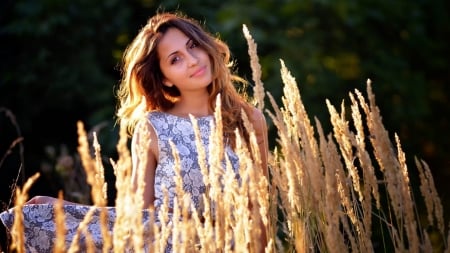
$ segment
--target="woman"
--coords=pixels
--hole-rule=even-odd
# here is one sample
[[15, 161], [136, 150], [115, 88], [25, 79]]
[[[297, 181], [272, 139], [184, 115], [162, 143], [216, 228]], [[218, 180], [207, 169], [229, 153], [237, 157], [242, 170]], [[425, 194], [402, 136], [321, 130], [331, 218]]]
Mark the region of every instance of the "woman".
[[[174, 149], [179, 153], [180, 172], [184, 191], [189, 192], [193, 207], [199, 211], [202, 207], [202, 197], [207, 188], [204, 183], [195, 138], [195, 132], [190, 116], [196, 120], [200, 129], [201, 140], [208, 151], [211, 128], [215, 122], [216, 101], [219, 97], [226, 156], [229, 160], [235, 173], [239, 174], [239, 159], [235, 151], [237, 144], [235, 130], [241, 135], [246, 143], [250, 145], [250, 135], [245, 126], [242, 113], [246, 114], [254, 130], [260, 153], [260, 164], [261, 172], [267, 179], [267, 131], [264, 115], [236, 91], [235, 85], [245, 81], [232, 73], [229, 48], [226, 44], [206, 31], [195, 21], [179, 13], [159, 13], [149, 19], [147, 24], [142, 29], [126, 50], [123, 59], [123, 76], [118, 91], [118, 105], [117, 116], [121, 127], [125, 127], [132, 136], [131, 146], [133, 166], [132, 180], [137, 189], [142, 179], [145, 186], [142, 192], [143, 207], [150, 207], [158, 210], [164, 203], [165, 189], [167, 189], [169, 212], [173, 209], [176, 196], [176, 180]], [[37, 196], [29, 201], [28, 204], [55, 203], [56, 199], [51, 197]], [[138, 149], [142, 147], [144, 134], [150, 138], [149, 144], [144, 145], [145, 160], [139, 154]], [[266, 244], [265, 228], [262, 228], [262, 245]]]

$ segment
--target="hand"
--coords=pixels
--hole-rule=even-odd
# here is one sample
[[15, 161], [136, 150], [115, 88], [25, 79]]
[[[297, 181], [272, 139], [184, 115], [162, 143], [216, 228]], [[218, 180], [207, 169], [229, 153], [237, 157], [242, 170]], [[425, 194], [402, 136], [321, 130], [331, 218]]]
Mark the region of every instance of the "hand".
[[57, 198], [46, 196], [35, 196], [25, 203], [25, 205], [38, 204], [55, 204], [58, 200]]

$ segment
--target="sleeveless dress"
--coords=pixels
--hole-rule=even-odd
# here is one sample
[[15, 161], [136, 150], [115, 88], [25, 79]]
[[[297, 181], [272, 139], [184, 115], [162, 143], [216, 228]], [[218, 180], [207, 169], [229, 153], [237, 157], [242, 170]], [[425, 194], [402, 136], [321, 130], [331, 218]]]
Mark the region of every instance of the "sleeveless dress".
[[[183, 189], [190, 194], [192, 206], [197, 209], [202, 209], [201, 199], [206, 190], [199, 164], [194, 129], [190, 119], [162, 112], [149, 112], [147, 118], [154, 129], [158, 139], [159, 158], [155, 172], [155, 198], [154, 205], [156, 209], [162, 206], [164, 197], [163, 188], [168, 191], [169, 208], [173, 208], [175, 195], [175, 160], [171, 147], [171, 142], [175, 146], [180, 158]], [[55, 230], [55, 213], [52, 205], [42, 204], [38, 205], [23, 205], [23, 222], [25, 237], [25, 247], [27, 252], [51, 252], [53, 248], [53, 242], [56, 237]], [[88, 212], [95, 207], [79, 205], [64, 205], [67, 247], [69, 246], [77, 232], [80, 223]], [[100, 210], [94, 210], [94, 213], [87, 227], [90, 236], [95, 245], [97, 252], [102, 252], [102, 240], [100, 216]], [[209, 139], [214, 116], [196, 117], [200, 133], [207, 157], [209, 152]], [[10, 233], [14, 219], [14, 207], [0, 214], [0, 219]], [[225, 152], [231, 162], [233, 169], [238, 177], [239, 160], [237, 155], [227, 146]], [[108, 230], [112, 232], [116, 215], [114, 207], [106, 207], [108, 215]], [[86, 250], [86, 239], [82, 233], [77, 243], [81, 253]], [[143, 223], [150, 220], [148, 212], [143, 210]], [[171, 252], [171, 245], [170, 240], [165, 252]], [[155, 222], [159, 222], [157, 216]]]
[[[170, 142], [174, 143], [179, 155], [181, 165], [181, 169], [180, 173], [182, 178], [184, 191], [191, 195], [191, 202], [197, 210], [202, 208], [201, 204], [202, 194], [206, 191], [198, 159], [194, 130], [190, 119], [161, 112], [153, 112], [148, 114], [150, 122], [156, 132], [158, 138], [159, 156], [158, 164], [155, 171], [155, 200], [154, 205], [156, 209], [163, 204], [164, 195], [163, 194], [163, 188], [169, 189], [169, 208], [173, 208], [173, 200], [175, 196], [175, 192], [170, 190], [175, 188], [175, 170], [174, 172], [175, 160], [171, 147]], [[200, 133], [202, 143], [205, 148], [206, 154], [209, 154], [209, 139], [211, 132], [211, 125], [214, 119], [213, 115], [196, 118]], [[226, 146], [225, 152], [232, 164], [235, 174], [238, 175], [239, 162], [237, 156], [230, 147]], [[206, 156], [206, 164], [209, 164], [208, 155]], [[224, 168], [226, 163], [223, 163]]]

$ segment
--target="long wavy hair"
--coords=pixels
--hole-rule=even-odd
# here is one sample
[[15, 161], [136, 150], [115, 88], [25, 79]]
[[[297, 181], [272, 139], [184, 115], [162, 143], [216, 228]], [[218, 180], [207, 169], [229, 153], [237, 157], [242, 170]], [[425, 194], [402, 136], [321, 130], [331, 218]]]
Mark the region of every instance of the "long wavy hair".
[[235, 139], [234, 131], [237, 128], [247, 142], [248, 134], [243, 125], [241, 114], [242, 109], [251, 116], [251, 107], [244, 95], [239, 93], [236, 88], [236, 84], [246, 84], [245, 80], [233, 73], [229, 47], [222, 41], [205, 30], [197, 21], [179, 13], [159, 13], [152, 17], [148, 21], [124, 52], [122, 70], [122, 78], [116, 94], [118, 99], [117, 118], [121, 126], [127, 128], [129, 135], [133, 133], [136, 124], [142, 118], [142, 114], [153, 110], [166, 111], [173, 107], [181, 93], [175, 86], [169, 87], [163, 85], [164, 77], [160, 68], [157, 47], [161, 39], [169, 28], [177, 28], [206, 51], [210, 58], [212, 67], [212, 81], [207, 88], [209, 95], [209, 110], [214, 111], [216, 98], [219, 93], [221, 98], [221, 109], [224, 135], [234, 147]]

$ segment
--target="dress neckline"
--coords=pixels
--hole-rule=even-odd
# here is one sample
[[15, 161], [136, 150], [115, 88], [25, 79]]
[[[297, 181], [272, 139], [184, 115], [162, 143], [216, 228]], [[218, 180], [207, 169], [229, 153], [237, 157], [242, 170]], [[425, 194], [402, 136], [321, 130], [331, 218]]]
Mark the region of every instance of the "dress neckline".
[[[177, 118], [175, 119], [180, 119], [184, 120], [191, 121], [191, 120], [189, 116], [181, 116], [166, 112], [162, 111], [155, 111], [152, 113], [158, 113], [166, 115], [170, 117]], [[211, 115], [199, 116], [195, 116], [193, 117], [197, 120], [207, 119], [210, 119], [214, 117], [214, 115], [210, 114]]]

